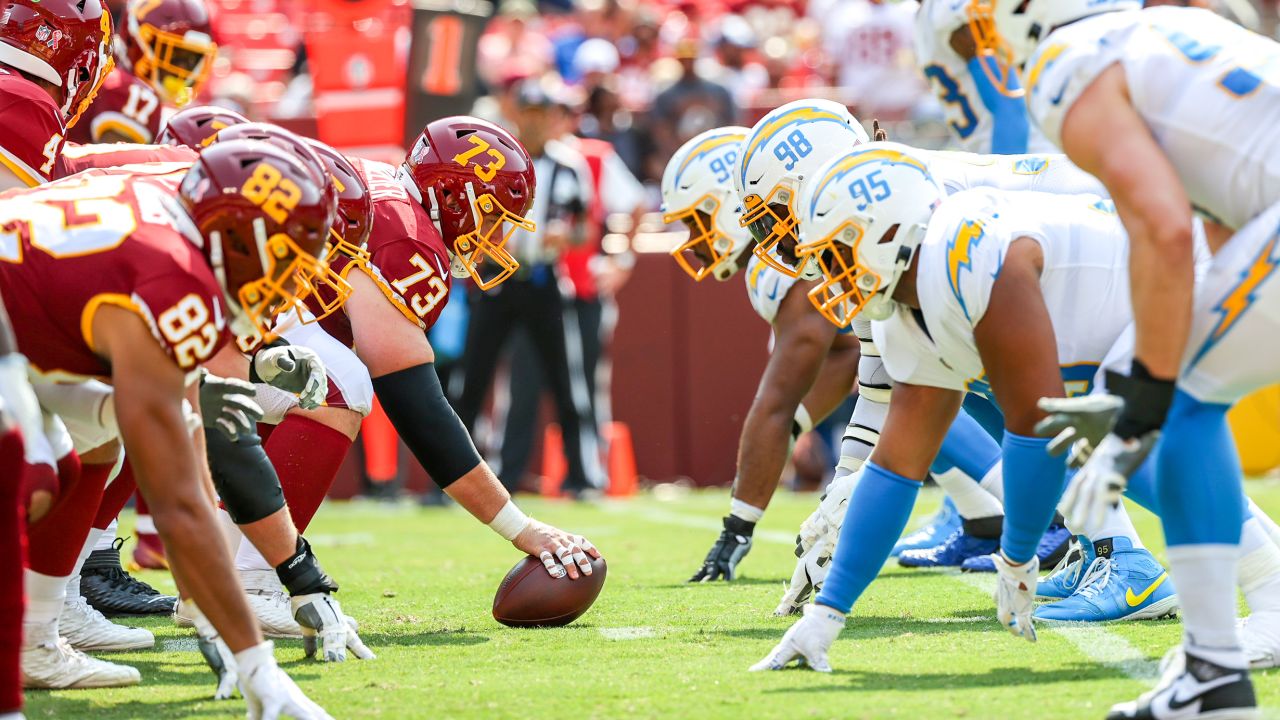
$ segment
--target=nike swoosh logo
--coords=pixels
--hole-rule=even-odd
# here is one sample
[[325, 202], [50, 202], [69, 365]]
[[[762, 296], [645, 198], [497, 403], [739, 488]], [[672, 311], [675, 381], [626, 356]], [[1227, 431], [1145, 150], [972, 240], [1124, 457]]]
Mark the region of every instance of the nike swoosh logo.
[[1135, 595], [1132, 588], [1126, 589], [1126, 601], [1130, 607], [1136, 607], [1148, 599], [1152, 593], [1162, 585], [1168, 578], [1168, 574], [1166, 571], [1156, 580], [1144, 590], [1141, 594]]
[[774, 301], [777, 299], [778, 291], [779, 291], [780, 281], [776, 281], [772, 289], [768, 296], [769, 301]]
[[1070, 81], [1064, 83], [1056, 95], [1050, 99], [1051, 104], [1055, 106], [1059, 105], [1062, 101]]
[[1180, 698], [1176, 689], [1170, 696], [1167, 703], [1169, 710], [1178, 710], [1184, 708], [1193, 703], [1199, 703], [1205, 694], [1220, 687], [1233, 683], [1241, 679], [1241, 675], [1233, 674], [1220, 677], [1205, 683], [1197, 682], [1195, 694], [1190, 697]]

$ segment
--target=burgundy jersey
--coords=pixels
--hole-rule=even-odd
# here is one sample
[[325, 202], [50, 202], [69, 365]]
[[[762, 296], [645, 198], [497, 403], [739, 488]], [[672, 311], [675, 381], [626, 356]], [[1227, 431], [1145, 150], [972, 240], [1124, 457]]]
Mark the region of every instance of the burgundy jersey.
[[[447, 302], [451, 285], [450, 258], [443, 239], [424, 207], [409, 195], [396, 176], [396, 169], [389, 164], [357, 159], [351, 159], [368, 187], [373, 201], [373, 223], [367, 246], [375, 282], [391, 302], [408, 318], [427, 331], [434, 324]], [[354, 345], [350, 322], [345, 312], [335, 312], [319, 322], [328, 334], [349, 346]], [[333, 269], [345, 277], [357, 266], [344, 256], [333, 261]]]
[[54, 179], [60, 179], [90, 169], [116, 168], [126, 165], [158, 163], [180, 163], [188, 168], [198, 156], [197, 152], [184, 146], [154, 145], [138, 145], [126, 143], [77, 144], [68, 141], [64, 146], [54, 170]]
[[32, 190], [13, 190], [0, 195], [0, 254], [0, 294], [9, 311], [19, 346], [37, 372], [56, 378], [110, 377], [110, 364], [95, 352], [92, 328], [95, 312], [105, 304], [128, 309], [145, 321], [156, 341], [183, 372], [193, 371], [229, 340], [226, 303], [214, 273], [198, 247], [200, 236], [175, 197], [183, 172], [141, 168], [127, 171], [94, 170]]
[[0, 67], [0, 139], [0, 163], [30, 187], [49, 181], [66, 134], [61, 113], [49, 94], [35, 83], [6, 68]]
[[158, 96], [152, 88], [132, 74], [117, 66], [105, 79], [93, 101], [68, 134], [68, 139], [81, 144], [100, 142], [109, 131], [123, 136], [130, 142], [144, 144], [154, 141], [162, 125], [162, 115], [165, 111]]

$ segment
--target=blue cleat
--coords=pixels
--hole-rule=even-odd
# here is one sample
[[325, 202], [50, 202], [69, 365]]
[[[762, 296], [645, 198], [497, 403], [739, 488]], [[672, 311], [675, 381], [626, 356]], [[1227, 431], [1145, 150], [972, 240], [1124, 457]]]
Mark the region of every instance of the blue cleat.
[[965, 532], [963, 528], [959, 528], [943, 543], [935, 547], [904, 551], [898, 557], [899, 566], [908, 567], [924, 568], [935, 567], [954, 567], [962, 565], [965, 560], [976, 557], [988, 555], [996, 551], [999, 545], [999, 539], [980, 538]]
[[947, 495], [938, 511], [922, 528], [900, 539], [894, 547], [891, 553], [893, 557], [899, 556], [901, 552], [908, 550], [924, 549], [936, 547], [944, 542], [960, 527], [962, 520], [951, 498]]
[[[1046, 567], [1057, 564], [1068, 552], [1072, 536], [1070, 532], [1063, 526], [1054, 524], [1047, 530], [1037, 549], [1037, 556], [1042, 567]], [[995, 573], [994, 560], [992, 554], [966, 559], [961, 566], [962, 572]]]
[[1050, 574], [1038, 582], [1036, 598], [1042, 600], [1061, 600], [1073, 595], [1086, 570], [1096, 556], [1093, 545], [1082, 536], [1077, 536], [1071, 543], [1071, 548]]
[[1133, 549], [1129, 540], [1119, 537], [1094, 542], [1095, 557], [1087, 567], [1075, 593], [1063, 600], [1040, 606], [1033, 615], [1035, 620], [1047, 622], [1101, 622], [1165, 618], [1176, 615], [1180, 603], [1167, 573], [1147, 549]]

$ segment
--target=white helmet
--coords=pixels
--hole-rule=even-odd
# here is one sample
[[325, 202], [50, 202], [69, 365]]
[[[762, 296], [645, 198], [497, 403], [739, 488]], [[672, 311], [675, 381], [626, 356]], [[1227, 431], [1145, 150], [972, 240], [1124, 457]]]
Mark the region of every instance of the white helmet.
[[846, 327], [860, 311], [873, 321], [889, 318], [895, 306], [892, 295], [901, 276], [909, 266], [935, 208], [946, 195], [944, 188], [932, 175], [922, 153], [899, 143], [873, 142], [826, 162], [804, 186], [798, 203], [802, 239], [796, 251], [802, 262], [815, 261], [821, 270], [822, 281], [808, 293], [811, 301], [823, 316], [840, 327]]
[[665, 223], [682, 222], [689, 230], [689, 238], [670, 252], [680, 267], [697, 282], [710, 275], [723, 282], [741, 269], [740, 259], [752, 241], [749, 233], [739, 222], [741, 208], [731, 182], [748, 128], [729, 126], [703, 132], [685, 143], [668, 162], [661, 181], [662, 207]]
[[1034, 52], [1039, 43], [1056, 27], [1090, 16], [1108, 12], [1142, 9], [1143, 0], [972, 0], [969, 9], [971, 30], [980, 53], [1007, 57], [1017, 64], [1025, 62]]
[[[783, 241], [794, 243], [796, 236], [795, 204], [802, 181], [834, 154], [841, 154], [869, 140], [865, 130], [842, 104], [822, 99], [809, 99], [788, 103], [775, 109], [754, 125], [745, 143], [739, 166], [734, 174], [735, 186], [743, 208], [742, 225], [749, 228], [756, 241], [755, 254], [773, 268], [790, 277], [800, 277], [799, 264], [795, 267], [775, 254], [774, 250]], [[794, 251], [788, 244], [780, 248], [789, 255]]]

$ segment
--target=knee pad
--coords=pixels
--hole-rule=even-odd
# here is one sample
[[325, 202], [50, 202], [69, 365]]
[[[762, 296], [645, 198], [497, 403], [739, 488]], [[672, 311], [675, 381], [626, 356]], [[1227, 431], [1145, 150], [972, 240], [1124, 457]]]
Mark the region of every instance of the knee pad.
[[258, 521], [280, 510], [285, 504], [280, 481], [262, 446], [260, 437], [256, 433], [231, 441], [219, 430], [206, 429], [205, 433], [209, 462], [214, 485], [229, 515], [236, 524], [241, 525]]

